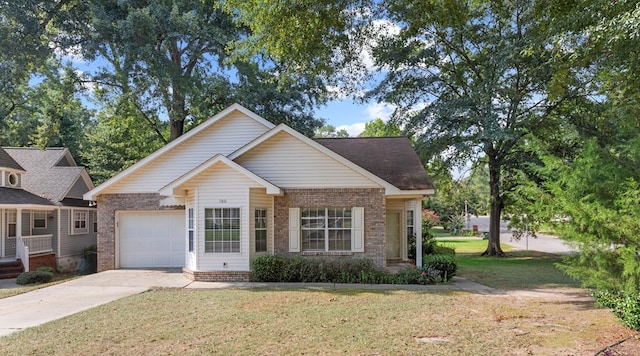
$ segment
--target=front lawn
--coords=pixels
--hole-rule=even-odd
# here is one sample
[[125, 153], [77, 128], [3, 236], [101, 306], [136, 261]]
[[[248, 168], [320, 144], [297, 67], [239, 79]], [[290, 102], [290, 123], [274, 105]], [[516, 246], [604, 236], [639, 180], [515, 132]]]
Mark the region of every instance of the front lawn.
[[349, 354], [384, 355], [405, 354], [424, 355], [591, 354], [628, 333], [606, 309], [594, 309], [592, 300], [583, 295], [573, 294], [568, 298], [551, 294], [542, 299], [504, 294], [485, 295], [462, 292], [412, 291], [296, 290], [255, 289], [251, 290], [158, 290], [129, 297], [62, 319], [0, 338], [0, 354], [56, 355], [90, 354], [133, 355], [201, 354], [242, 355], [286, 354], [328, 355]]
[[439, 244], [455, 248], [458, 265], [458, 276], [498, 289], [524, 289], [570, 287], [579, 287], [579, 283], [566, 275], [554, 265], [563, 259], [558, 255], [534, 251], [513, 251], [511, 247], [503, 244], [502, 248], [506, 253], [506, 257], [484, 257], [480, 255], [487, 248], [487, 241], [479, 239], [438, 239]]

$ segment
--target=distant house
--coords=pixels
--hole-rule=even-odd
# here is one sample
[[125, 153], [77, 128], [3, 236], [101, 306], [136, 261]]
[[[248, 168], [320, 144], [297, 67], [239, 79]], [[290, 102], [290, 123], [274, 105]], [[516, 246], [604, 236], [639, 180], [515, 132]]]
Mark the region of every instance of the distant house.
[[54, 264], [59, 271], [72, 271], [78, 268], [81, 260], [83, 248], [96, 244], [96, 208], [83, 199], [83, 194], [95, 187], [86, 170], [76, 164], [69, 150], [65, 148], [50, 148], [46, 149], [2, 147], [0, 151], [0, 261], [5, 262], [20, 259], [25, 265], [25, 270], [29, 269], [29, 260], [51, 261], [43, 264]]
[[250, 275], [250, 261], [257, 256], [270, 255], [335, 258], [368, 258], [383, 269], [391, 261], [408, 261], [407, 235], [421, 236], [421, 202], [426, 195], [433, 193], [433, 186], [408, 138], [311, 139], [283, 124], [276, 126], [236, 103], [84, 195], [85, 199], [98, 202], [98, 271], [121, 268], [180, 267], [190, 279], [212, 281], [247, 280]]

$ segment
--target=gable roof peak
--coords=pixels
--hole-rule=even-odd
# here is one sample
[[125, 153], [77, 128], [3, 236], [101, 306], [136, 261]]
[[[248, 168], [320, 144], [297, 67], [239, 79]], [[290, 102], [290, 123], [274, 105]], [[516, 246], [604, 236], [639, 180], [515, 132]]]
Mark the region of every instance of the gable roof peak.
[[0, 147], [0, 168], [5, 168], [25, 172], [25, 169], [7, 152], [6, 152], [4, 148]]

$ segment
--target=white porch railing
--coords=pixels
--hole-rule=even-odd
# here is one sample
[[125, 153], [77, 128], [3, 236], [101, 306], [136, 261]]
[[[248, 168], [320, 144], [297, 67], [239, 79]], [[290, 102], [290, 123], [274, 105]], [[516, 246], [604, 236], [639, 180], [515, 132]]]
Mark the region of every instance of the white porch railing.
[[25, 245], [25, 244], [22, 238], [18, 236], [16, 239], [16, 257], [21, 259], [24, 269], [25, 273], [29, 271], [29, 247]]
[[53, 234], [47, 235], [40, 235], [26, 236], [22, 236], [24, 243], [28, 249], [30, 254], [44, 253], [48, 252], [52, 252], [52, 244]]

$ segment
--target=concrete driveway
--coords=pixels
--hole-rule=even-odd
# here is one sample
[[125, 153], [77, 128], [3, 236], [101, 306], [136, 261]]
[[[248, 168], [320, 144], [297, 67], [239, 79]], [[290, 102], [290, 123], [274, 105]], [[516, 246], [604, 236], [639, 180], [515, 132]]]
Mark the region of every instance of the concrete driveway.
[[39, 325], [54, 320], [128, 296], [141, 293], [152, 287], [184, 288], [192, 282], [184, 276], [178, 268], [174, 270], [113, 270], [85, 276], [66, 282], [8, 298], [0, 299], [0, 336], [7, 335], [25, 328]]

